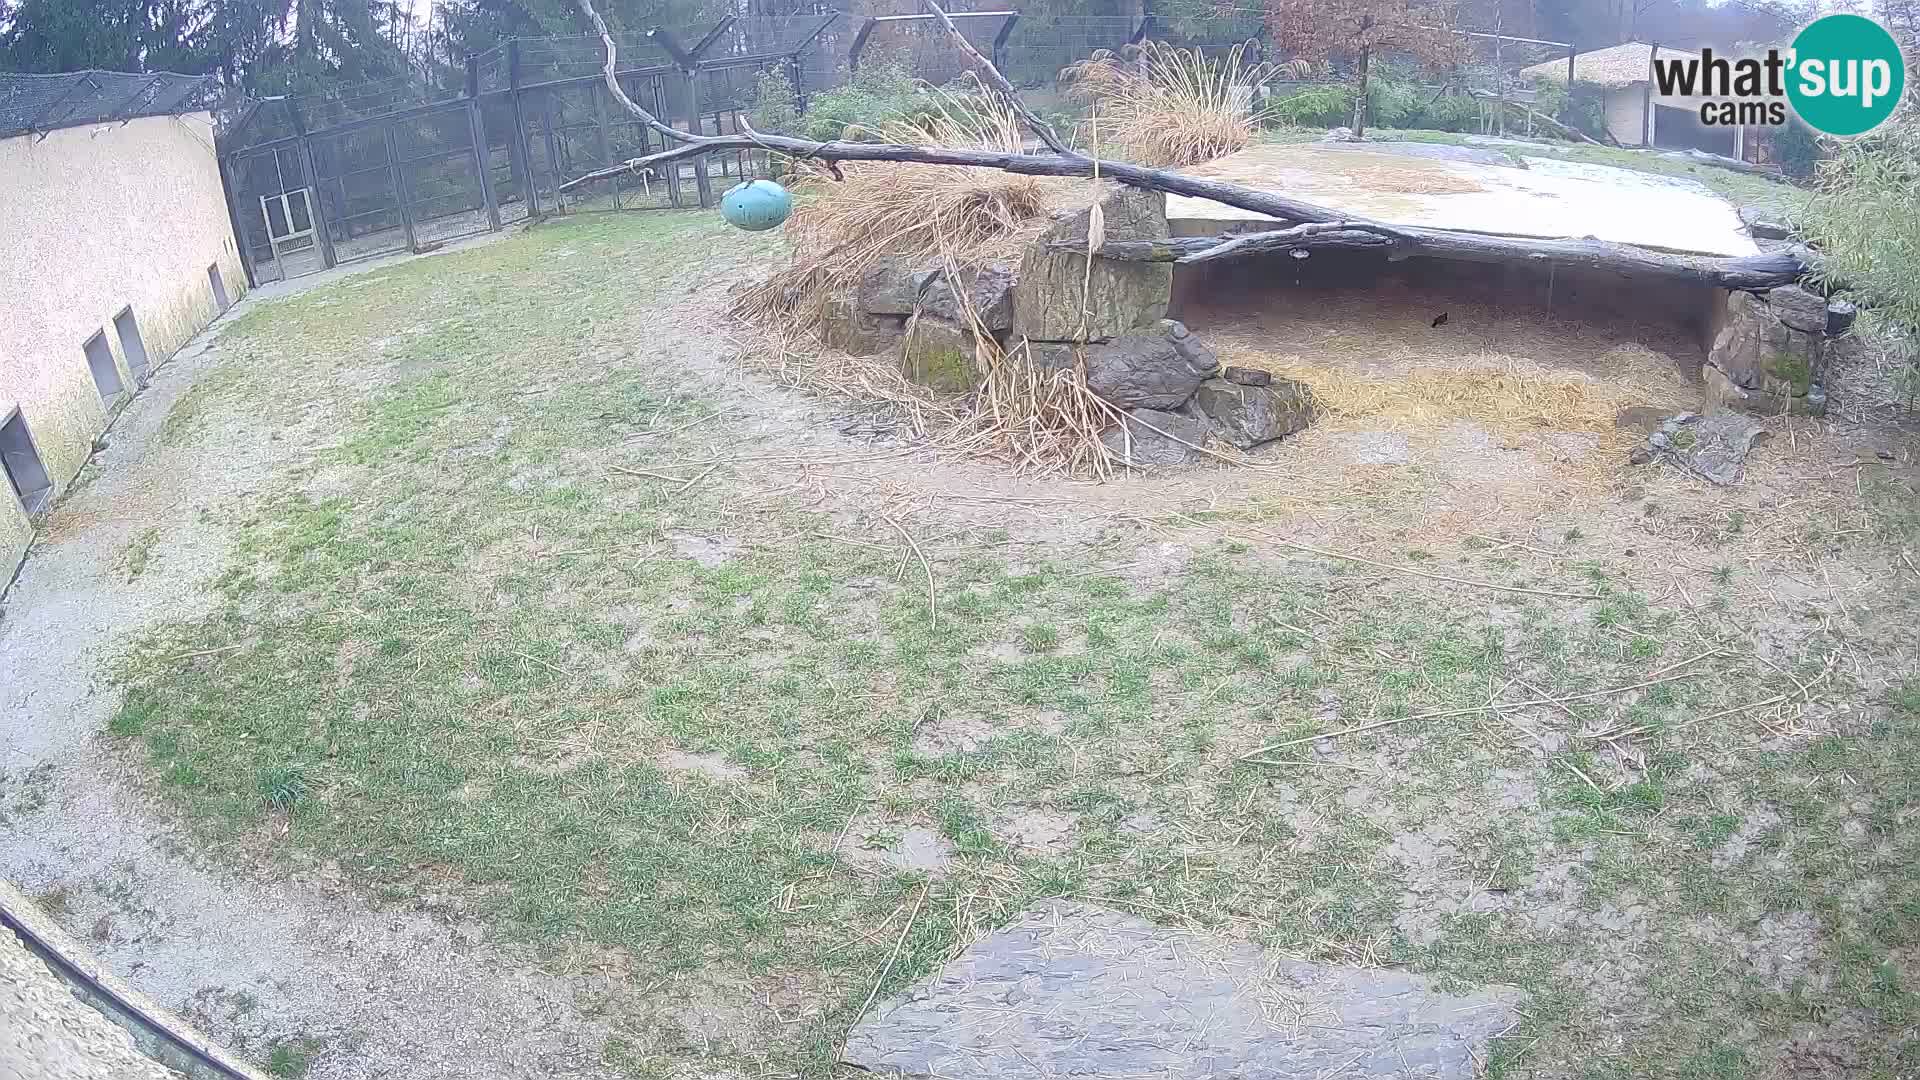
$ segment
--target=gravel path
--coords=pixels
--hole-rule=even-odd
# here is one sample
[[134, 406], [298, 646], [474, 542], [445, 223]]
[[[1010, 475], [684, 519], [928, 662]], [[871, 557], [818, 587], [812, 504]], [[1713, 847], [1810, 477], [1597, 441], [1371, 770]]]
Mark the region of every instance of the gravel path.
[[10, 932], [0, 927], [0, 1078], [30, 1078], [49, 1080], [176, 1080], [178, 1075], [138, 1053], [129, 1035], [73, 996], [64, 984]]
[[[297, 426], [269, 432], [247, 415], [201, 418], [190, 446], [171, 445], [159, 437], [166, 417], [189, 387], [216, 367], [219, 349], [205, 332], [169, 363], [117, 421], [93, 478], [56, 508], [0, 615], [0, 876], [41, 900], [69, 934], [87, 943], [103, 965], [240, 1055], [261, 1063], [282, 1043], [312, 1051], [309, 1079], [601, 1076], [605, 1027], [583, 1014], [575, 999], [606, 991], [596, 980], [550, 975], [521, 949], [487, 941], [480, 927], [441, 907], [374, 907], [342, 890], [335, 874], [267, 881], [200, 861], [180, 830], [139, 794], [103, 730], [119, 696], [100, 676], [126, 641], [147, 627], [210, 610], [206, 586], [226, 560], [231, 540], [207, 514], [263, 487], [328, 437], [329, 417], [312, 413]], [[149, 529], [159, 530], [147, 567], [130, 581], [122, 553]]]

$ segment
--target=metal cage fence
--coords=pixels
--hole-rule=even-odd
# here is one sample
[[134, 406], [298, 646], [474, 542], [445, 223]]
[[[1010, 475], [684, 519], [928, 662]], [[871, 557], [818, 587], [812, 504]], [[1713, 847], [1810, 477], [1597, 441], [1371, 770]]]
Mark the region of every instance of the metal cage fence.
[[[559, 191], [569, 179], [672, 148], [670, 142], [622, 109], [604, 84], [604, 46], [596, 34], [513, 39], [456, 67], [431, 69], [317, 93], [231, 103], [218, 111], [221, 158], [235, 229], [255, 277], [270, 280], [393, 251], [412, 251], [542, 214], [577, 209], [650, 209], [712, 204], [716, 187], [770, 171], [766, 153], [747, 150], [708, 154], [669, 166], [626, 172], [584, 195]], [[817, 6], [784, 14], [735, 15], [696, 29], [615, 32], [618, 85], [627, 96], [668, 124], [710, 135], [737, 133], [768, 73], [784, 74], [802, 103], [882, 65], [937, 85], [963, 73], [962, 59], [931, 16], [911, 14], [853, 17]], [[1023, 14], [1013, 7], [951, 12], [965, 37], [1019, 86], [1051, 87], [1063, 69], [1096, 53], [1152, 40], [1209, 52], [1252, 41], [1249, 60], [1284, 59], [1265, 45], [1264, 15], [1257, 9], [1214, 9], [1194, 17]], [[71, 82], [28, 85], [0, 76], [0, 124], [47, 123], [93, 113], [109, 98], [141, 108], [180, 93], [211, 94], [205, 80], [134, 83], [95, 79], [73, 96]], [[1511, 73], [1563, 46], [1504, 35], [1466, 33], [1476, 59], [1459, 76], [1470, 95], [1518, 94]]]

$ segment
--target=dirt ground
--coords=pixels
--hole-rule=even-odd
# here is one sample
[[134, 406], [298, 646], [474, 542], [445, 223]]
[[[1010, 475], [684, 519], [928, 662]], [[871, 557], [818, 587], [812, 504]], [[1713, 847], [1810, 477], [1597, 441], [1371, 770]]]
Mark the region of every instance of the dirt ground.
[[[1520, 414], [1338, 416], [1253, 461], [1092, 484], [1026, 477], [897, 441], [855, 404], [802, 396], [742, 371], [764, 339], [722, 317], [727, 290], [770, 249], [702, 218], [583, 216], [470, 250], [366, 269], [292, 297], [250, 300], [163, 369], [50, 520], [0, 617], [0, 868], [134, 983], [278, 1075], [330, 1077], [822, 1075], [869, 991], [893, 992], [1038, 896], [1077, 895], [1313, 959], [1396, 966], [1526, 991], [1529, 1018], [1495, 1053], [1502, 1075], [1898, 1075], [1913, 1065], [1920, 894], [1909, 815], [1920, 714], [1916, 677], [1915, 438], [1903, 421], [1778, 417], [1736, 489], [1623, 462], [1623, 431], [1542, 427]], [[1609, 353], [1646, 366], [1647, 408], [1679, 404], [1686, 371], [1657, 369], [1662, 343], [1565, 327], [1558, 348], [1590, 359], [1555, 370], [1606, 379]], [[1325, 317], [1209, 335], [1228, 354], [1311, 352]], [[1524, 351], [1461, 336], [1460, 356]]]

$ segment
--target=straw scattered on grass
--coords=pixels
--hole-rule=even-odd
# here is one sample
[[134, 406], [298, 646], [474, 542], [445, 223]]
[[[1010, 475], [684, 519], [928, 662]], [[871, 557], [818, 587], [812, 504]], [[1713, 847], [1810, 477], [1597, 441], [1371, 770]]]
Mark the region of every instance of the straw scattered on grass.
[[[767, 278], [743, 289], [735, 299], [734, 313], [768, 328], [776, 340], [759, 355], [758, 366], [792, 386], [889, 406], [914, 439], [936, 447], [1008, 461], [1021, 471], [1104, 477], [1114, 469], [1098, 435], [1115, 420], [1112, 408], [1087, 391], [1081, 371], [1037, 372], [1020, 346], [1004, 351], [985, 329], [964, 290], [957, 291], [976, 342], [977, 392], [965, 399], [941, 398], [906, 379], [893, 358], [854, 357], [820, 347], [816, 331], [830, 299], [851, 295], [863, 274], [883, 257], [897, 257], [959, 277], [962, 267], [1016, 256], [1056, 207], [1086, 195], [1084, 182], [1010, 175], [991, 169], [892, 163], [843, 164], [840, 179], [801, 163], [800, 199], [786, 229], [792, 255]], [[888, 121], [871, 132], [886, 141], [1007, 151], [1022, 149], [1021, 125], [1012, 111], [980, 90], [975, 80], [973, 93], [930, 89], [938, 111], [929, 119]]]

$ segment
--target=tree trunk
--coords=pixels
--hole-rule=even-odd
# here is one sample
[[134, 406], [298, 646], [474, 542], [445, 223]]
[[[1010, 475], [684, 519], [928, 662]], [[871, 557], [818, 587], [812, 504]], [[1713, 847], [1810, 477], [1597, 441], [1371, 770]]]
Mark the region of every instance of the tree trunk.
[[[1387, 252], [1397, 257], [1419, 256], [1481, 263], [1573, 267], [1602, 271], [1633, 278], [1702, 283], [1728, 289], [1763, 290], [1794, 283], [1804, 275], [1808, 265], [1799, 248], [1739, 258], [1675, 254], [1590, 239], [1544, 239], [1488, 235], [1406, 226], [1381, 226], [1334, 222], [1218, 237], [1186, 237], [1160, 241], [1107, 241], [1096, 252], [1100, 258], [1124, 261], [1171, 262], [1184, 265], [1277, 252], [1307, 253], [1319, 249], [1365, 249]], [[1084, 242], [1069, 245], [1075, 250], [1084, 250]]]
[[1363, 46], [1359, 51], [1357, 70], [1357, 87], [1351, 126], [1355, 139], [1364, 138], [1368, 98], [1368, 87], [1370, 67], [1370, 46]]

